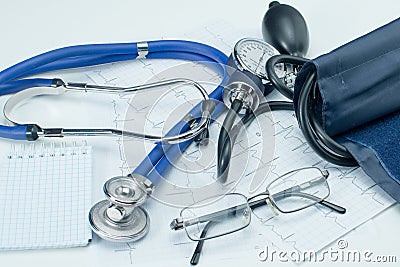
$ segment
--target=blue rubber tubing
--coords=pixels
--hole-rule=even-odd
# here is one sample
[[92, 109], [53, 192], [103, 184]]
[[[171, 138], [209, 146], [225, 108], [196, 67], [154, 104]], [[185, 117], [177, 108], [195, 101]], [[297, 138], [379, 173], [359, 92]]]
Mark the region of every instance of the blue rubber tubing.
[[[139, 174], [146, 177], [155, 185], [160, 181], [160, 175], [163, 176], [170, 169], [172, 160], [170, 159], [177, 159], [193, 140], [188, 141], [174, 145], [157, 144], [149, 153], [147, 157], [133, 170], [132, 174]], [[210, 99], [214, 99], [220, 103], [222, 102], [222, 91], [227, 80], [227, 75], [225, 72], [222, 77], [225, 77], [220, 85], [209, 95]], [[189, 127], [186, 122], [180, 121], [166, 135], [175, 135], [187, 131]], [[225, 105], [217, 104], [216, 108], [212, 115], [212, 120], [218, 117], [225, 109]], [[188, 113], [192, 114], [196, 119], [201, 115], [201, 105], [197, 105]], [[167, 157], [163, 157], [165, 153], [169, 153]], [[170, 152], [170, 148], [174, 148], [173, 152]], [[167, 159], [171, 160], [170, 163]]]
[[[57, 61], [31, 70], [16, 78], [19, 79], [28, 76], [36, 75], [41, 73], [65, 69], [77, 68], [118, 62], [132, 60], [136, 59], [135, 55], [112, 55], [110, 56], [91, 56], [85, 57], [83, 61], [82, 58], [70, 58]], [[28, 88], [42, 86], [51, 86], [52, 79], [36, 79], [40, 81], [35, 81], [26, 79], [27, 80], [17, 80], [1, 84], [0, 85], [0, 89], [1, 95], [10, 94], [27, 89]], [[214, 62], [209, 57], [202, 55], [186, 53], [187, 52], [167, 52], [165, 53], [161, 52], [156, 54], [151, 54], [146, 58], [151, 59], [178, 59], [197, 62]], [[8, 92], [5, 88], [9, 88]]]
[[[0, 84], [11, 81], [15, 79], [25, 77], [33, 70], [42, 66], [62, 60], [82, 57], [82, 61], [84, 62], [86, 56], [93, 58], [93, 56], [126, 55], [138, 55], [136, 43], [126, 43], [124, 44], [103, 44], [81, 45], [61, 48], [44, 53], [23, 61], [0, 72]], [[206, 55], [216, 63], [226, 63], [226, 55], [214, 48], [207, 45], [189, 41], [177, 40], [162, 40], [158, 41], [148, 41], [148, 49], [149, 55], [153, 53], [183, 52], [193, 54]], [[55, 69], [50, 69], [46, 71], [57, 70]]]
[[[167, 151], [165, 151], [160, 159], [146, 176], [154, 185], [158, 184], [162, 178], [164, 178], [167, 173], [172, 166], [174, 162], [176, 162], [182, 154], [188, 147], [192, 143], [192, 139], [178, 144], [172, 145], [170, 147]], [[216, 107], [215, 111], [214, 111], [212, 116], [212, 120], [214, 120], [220, 116], [226, 109], [225, 104], [219, 103]]]
[[[136, 59], [136, 55], [132, 54], [123, 54], [119, 55], [95, 56], [90, 56], [74, 58], [69, 58], [50, 63], [27, 72], [17, 78], [21, 78], [47, 72], [58, 70], [75, 68], [86, 67], [110, 63], [114, 63], [123, 61], [134, 60]], [[212, 59], [204, 55], [202, 55], [184, 52], [161, 52], [154, 54], [149, 54], [146, 59], [179, 59], [188, 61], [203, 62], [214, 62]]]
[[5, 126], [0, 125], [0, 136], [8, 139], [17, 140], [25, 140], [27, 139], [27, 135], [26, 134], [28, 126], [26, 125], [20, 125], [11, 127]]
[[[43, 86], [47, 87], [52, 85], [52, 79], [22, 79], [29, 76], [57, 70], [91, 66], [96, 65], [135, 59], [138, 55], [136, 43], [122, 43], [118, 44], [103, 44], [81, 45], [61, 48], [44, 53], [23, 61], [0, 72], [0, 95], [11, 94], [29, 88]], [[207, 45], [189, 41], [177, 40], [161, 40], [159, 41], [148, 41], [148, 47], [149, 53], [146, 58], [179, 59], [200, 62], [210, 62], [220, 64], [222, 67], [221, 75], [226, 78], [227, 75], [224, 67], [227, 61], [227, 55], [212, 47]], [[159, 161], [161, 165], [158, 167], [163, 173], [171, 166], [168, 162], [162, 161], [164, 154], [169, 148], [177, 146], [157, 144], [155, 147], [141, 164], [136, 168], [134, 172], [147, 176]], [[26, 130], [27, 126], [22, 125], [17, 127], [4, 126], [0, 125], [0, 137], [18, 140], [26, 140]], [[170, 130], [169, 134], [175, 134], [186, 131], [189, 127], [182, 121]], [[210, 94], [210, 98], [221, 101], [223, 85], [226, 79], [223, 79], [222, 86], [219, 86], [214, 92]], [[200, 116], [201, 112], [200, 105], [191, 110], [191, 114], [196, 117]], [[167, 158], [175, 158], [171, 156]]]
[[11, 94], [13, 94], [26, 89], [36, 87], [50, 87], [52, 84], [52, 79], [45, 79], [38, 78], [34, 79], [29, 79], [17, 80], [2, 84], [0, 84], [0, 92], [2, 92], [2, 95]]
[[[153, 184], [157, 184], [159, 181], [159, 177], [157, 177], [153, 171], [156, 170], [156, 172], [162, 175], [165, 175], [167, 170], [171, 167], [171, 164], [165, 160], [161, 161], [165, 154], [173, 147], [177, 148], [179, 144], [173, 145], [157, 144], [149, 153], [147, 157], [136, 167], [132, 173], [139, 174], [148, 178]], [[187, 131], [189, 127], [186, 122], [180, 121], [166, 134], [169, 135], [173, 135]], [[209, 96], [210, 98], [215, 100], [221, 102], [222, 96], [222, 92], [223, 86], [218, 86]], [[225, 106], [217, 104], [216, 108], [212, 115], [213, 120], [219, 116], [225, 110]], [[201, 107], [198, 105], [189, 112], [195, 117], [199, 117], [201, 114]], [[179, 150], [176, 155], [169, 153], [168, 159], [176, 158], [180, 155], [183, 150]], [[190, 144], [192, 140], [181, 143]], [[148, 175], [151, 171], [154, 175]], [[183, 146], [181, 147], [186, 149], [187, 146]]]

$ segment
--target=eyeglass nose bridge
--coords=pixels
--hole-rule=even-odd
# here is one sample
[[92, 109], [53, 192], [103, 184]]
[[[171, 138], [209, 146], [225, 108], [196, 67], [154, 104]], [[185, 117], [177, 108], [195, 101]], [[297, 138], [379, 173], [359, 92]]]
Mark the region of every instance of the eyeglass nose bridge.
[[267, 204], [274, 214], [276, 216], [280, 215], [279, 214], [279, 213], [275, 205], [272, 201], [270, 195], [270, 194], [267, 188], [266, 187], [264, 194], [266, 196], [265, 200], [266, 204]]
[[[255, 202], [257, 203], [261, 203], [265, 202], [265, 204], [267, 204], [275, 216], [278, 216], [279, 214], [279, 210], [271, 197], [269, 190], [266, 188], [264, 192], [258, 194], [248, 199], [248, 202], [251, 208], [254, 207], [250, 204], [251, 200], [258, 198], [257, 197], [263, 196], [262, 197], [264, 198]], [[255, 205], [257, 205], [256, 207], [259, 205], [257, 204]], [[262, 205], [264, 205], [263, 203]], [[259, 202], [260, 201], [262, 202]]]
[[322, 174], [322, 175], [326, 180], [329, 176], [329, 171], [327, 170], [320, 170]]

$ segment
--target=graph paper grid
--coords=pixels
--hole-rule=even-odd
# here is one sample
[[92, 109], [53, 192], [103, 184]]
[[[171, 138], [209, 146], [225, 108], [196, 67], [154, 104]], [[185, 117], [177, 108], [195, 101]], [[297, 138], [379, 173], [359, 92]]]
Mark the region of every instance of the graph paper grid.
[[90, 208], [91, 202], [92, 158], [92, 148], [88, 146], [64, 146], [58, 147], [50, 146], [37, 149], [14, 148], [4, 160], [0, 174], [0, 203], [2, 203], [0, 210], [0, 250], [11, 250], [72, 247], [87, 245], [91, 240], [91, 232], [87, 222], [87, 213]]

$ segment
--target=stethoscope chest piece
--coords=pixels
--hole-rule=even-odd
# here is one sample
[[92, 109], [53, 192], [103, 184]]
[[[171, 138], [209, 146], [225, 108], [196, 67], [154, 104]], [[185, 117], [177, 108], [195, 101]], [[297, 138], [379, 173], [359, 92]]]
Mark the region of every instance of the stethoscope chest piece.
[[112, 178], [105, 183], [103, 189], [107, 199], [96, 203], [89, 212], [89, 220], [92, 230], [100, 237], [106, 240], [117, 242], [130, 242], [135, 241], [143, 237], [149, 232], [150, 220], [148, 213], [144, 209], [138, 206], [144, 203], [148, 196], [152, 191], [153, 187], [151, 183], [149, 184], [147, 178], [134, 174], [131, 176], [120, 176]]
[[255, 110], [259, 107], [260, 98], [255, 87], [251, 82], [247, 83], [244, 81], [240, 81], [231, 83], [224, 88], [223, 93], [223, 101], [228, 108], [231, 108], [231, 105], [235, 99], [240, 99], [243, 103], [243, 107], [238, 113], [245, 114], [247, 110]]

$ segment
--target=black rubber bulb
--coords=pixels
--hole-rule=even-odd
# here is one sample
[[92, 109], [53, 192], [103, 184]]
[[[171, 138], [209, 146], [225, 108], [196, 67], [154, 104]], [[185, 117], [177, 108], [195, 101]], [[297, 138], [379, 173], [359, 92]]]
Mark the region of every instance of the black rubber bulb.
[[308, 51], [309, 45], [309, 35], [307, 26], [305, 20], [298, 10], [297, 10], [291, 6], [285, 4], [281, 4], [276, 1], [270, 2], [269, 8], [264, 17], [262, 23], [262, 32], [264, 41], [272, 45], [282, 54], [288, 54], [296, 56], [304, 57]]

